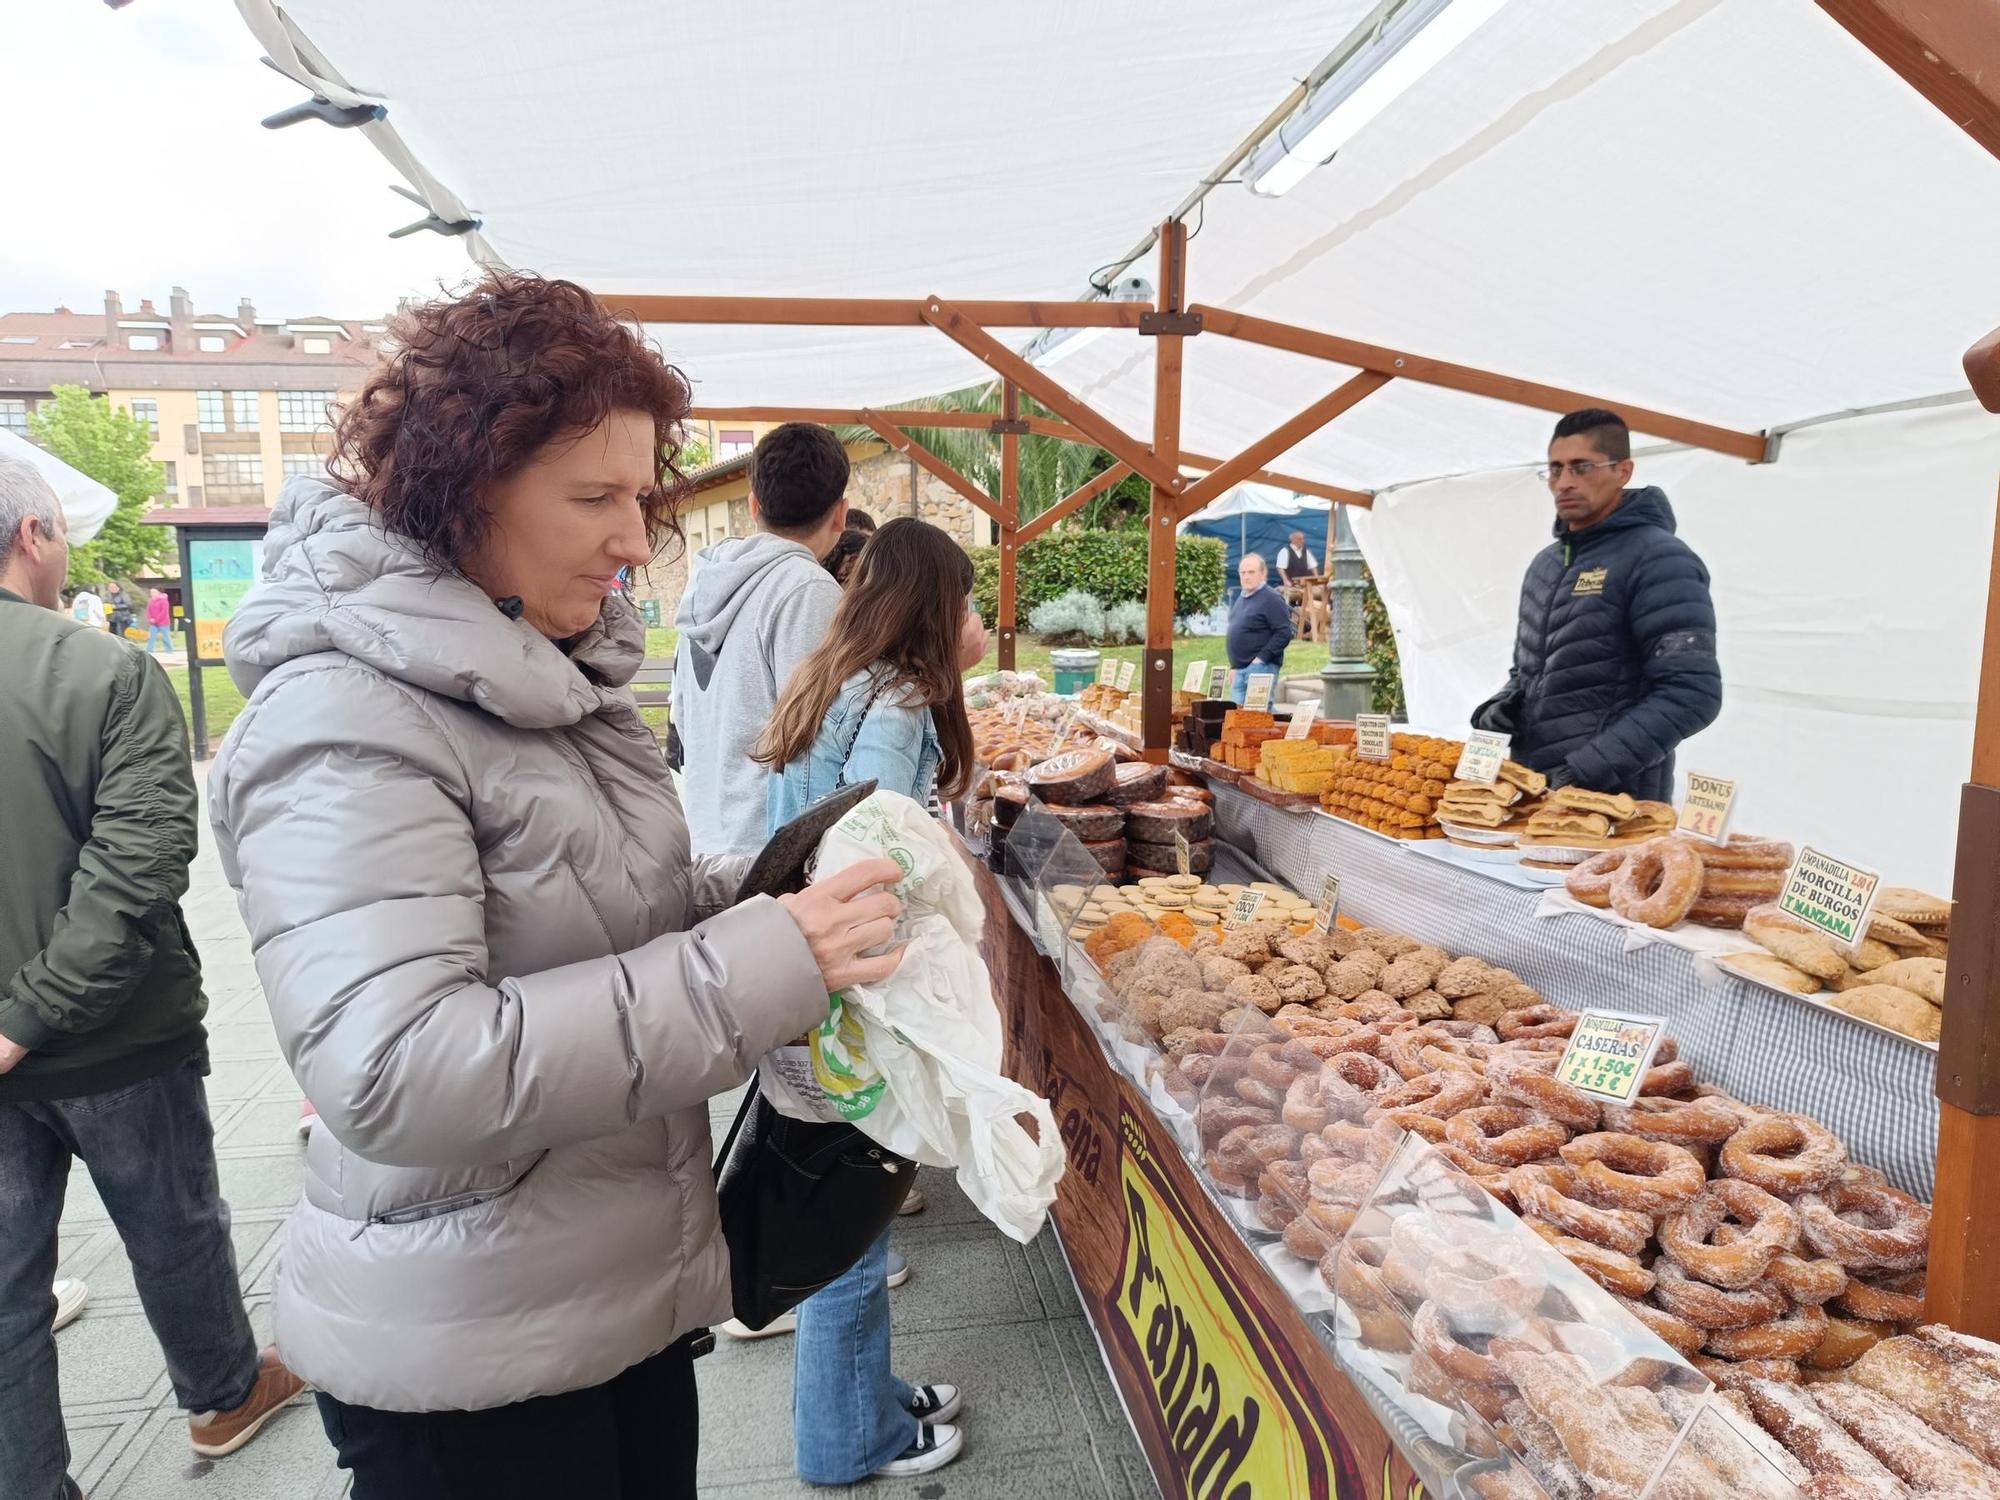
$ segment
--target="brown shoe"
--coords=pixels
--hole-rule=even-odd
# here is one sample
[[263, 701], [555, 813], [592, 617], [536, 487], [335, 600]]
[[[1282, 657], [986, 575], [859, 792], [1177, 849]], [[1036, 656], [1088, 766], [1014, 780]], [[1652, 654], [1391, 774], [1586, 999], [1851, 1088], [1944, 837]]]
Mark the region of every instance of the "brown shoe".
[[258, 1376], [249, 1397], [235, 1409], [202, 1413], [190, 1418], [190, 1436], [195, 1453], [212, 1459], [234, 1453], [248, 1443], [293, 1398], [308, 1387], [281, 1362], [275, 1347], [266, 1347], [260, 1354]]

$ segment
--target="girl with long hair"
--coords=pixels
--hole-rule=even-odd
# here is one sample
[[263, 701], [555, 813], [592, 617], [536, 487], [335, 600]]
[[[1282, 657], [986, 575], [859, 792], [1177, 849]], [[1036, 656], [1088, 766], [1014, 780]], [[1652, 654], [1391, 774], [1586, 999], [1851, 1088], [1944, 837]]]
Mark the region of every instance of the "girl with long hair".
[[[945, 798], [962, 794], [972, 774], [973, 744], [960, 677], [973, 572], [969, 557], [947, 533], [919, 520], [902, 517], [883, 526], [863, 549], [825, 640], [794, 669], [752, 757], [771, 769], [766, 818], [774, 830], [835, 789], [867, 780], [921, 802], [935, 789]], [[961, 1405], [955, 1386], [911, 1386], [894, 1375], [890, 1355], [887, 1234], [850, 1271], [805, 1301], [798, 1310], [794, 1394], [795, 1463], [802, 1480], [815, 1485], [847, 1485], [874, 1474], [907, 1475], [928, 1472], [958, 1457], [963, 1437], [950, 1421]]]

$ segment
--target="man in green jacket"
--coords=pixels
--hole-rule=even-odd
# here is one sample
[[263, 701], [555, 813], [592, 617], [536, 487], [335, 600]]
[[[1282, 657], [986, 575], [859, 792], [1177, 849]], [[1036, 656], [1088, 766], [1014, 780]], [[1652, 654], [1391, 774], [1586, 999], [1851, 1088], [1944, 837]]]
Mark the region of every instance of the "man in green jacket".
[[33, 465], [0, 457], [0, 802], [0, 1495], [37, 1500], [76, 1496], [60, 1405], [51, 1288], [58, 1257], [58, 1225], [72, 1160], [82, 1158], [129, 1255], [139, 1293], [200, 1455], [235, 1452], [303, 1386], [269, 1351], [259, 1352], [246, 1319], [217, 1173], [202, 1077], [208, 1072], [198, 957], [178, 909], [197, 842], [197, 797], [179, 703], [164, 673], [127, 643], [68, 619], [57, 610], [69, 556], [58, 500]]

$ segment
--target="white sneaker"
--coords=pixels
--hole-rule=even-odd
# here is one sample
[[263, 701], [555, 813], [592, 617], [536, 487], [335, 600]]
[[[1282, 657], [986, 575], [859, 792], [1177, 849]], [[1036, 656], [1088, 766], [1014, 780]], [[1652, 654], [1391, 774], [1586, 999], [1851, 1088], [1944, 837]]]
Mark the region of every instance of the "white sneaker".
[[60, 1330], [76, 1320], [82, 1313], [89, 1299], [89, 1288], [83, 1280], [74, 1278], [57, 1278], [53, 1284], [53, 1291], [56, 1301], [56, 1310], [52, 1330]]
[[960, 1412], [962, 1405], [961, 1391], [953, 1384], [941, 1383], [916, 1387], [908, 1410], [922, 1422], [933, 1424], [952, 1422]]
[[894, 1289], [900, 1287], [908, 1281], [912, 1273], [910, 1264], [905, 1256], [898, 1252], [891, 1250], [888, 1255], [886, 1281], [889, 1288]]
[[920, 1425], [918, 1436], [903, 1453], [875, 1471], [876, 1476], [898, 1477], [924, 1474], [945, 1466], [959, 1457], [963, 1447], [962, 1429], [948, 1423]]
[[920, 1188], [912, 1186], [898, 1212], [898, 1216], [909, 1216], [922, 1213], [927, 1206], [923, 1192]]
[[752, 1329], [737, 1319], [732, 1318], [715, 1326], [713, 1331], [739, 1341], [754, 1341], [793, 1333], [797, 1330], [798, 1320], [796, 1311], [787, 1311], [761, 1329]]

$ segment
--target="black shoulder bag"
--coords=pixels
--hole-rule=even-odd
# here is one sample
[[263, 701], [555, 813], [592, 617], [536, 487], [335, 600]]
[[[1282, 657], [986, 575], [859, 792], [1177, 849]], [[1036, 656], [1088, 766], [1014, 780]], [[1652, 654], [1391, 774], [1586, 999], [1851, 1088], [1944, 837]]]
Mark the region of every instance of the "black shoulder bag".
[[[754, 1077], [716, 1160], [720, 1217], [731, 1263], [733, 1315], [749, 1329], [761, 1329], [851, 1268], [890, 1225], [915, 1179], [915, 1163], [882, 1147], [851, 1124], [798, 1121], [780, 1114], [764, 1097]], [[738, 901], [760, 894], [782, 895], [804, 888], [804, 867], [826, 831], [877, 788], [873, 780], [834, 791], [773, 835], [738, 889]]]

